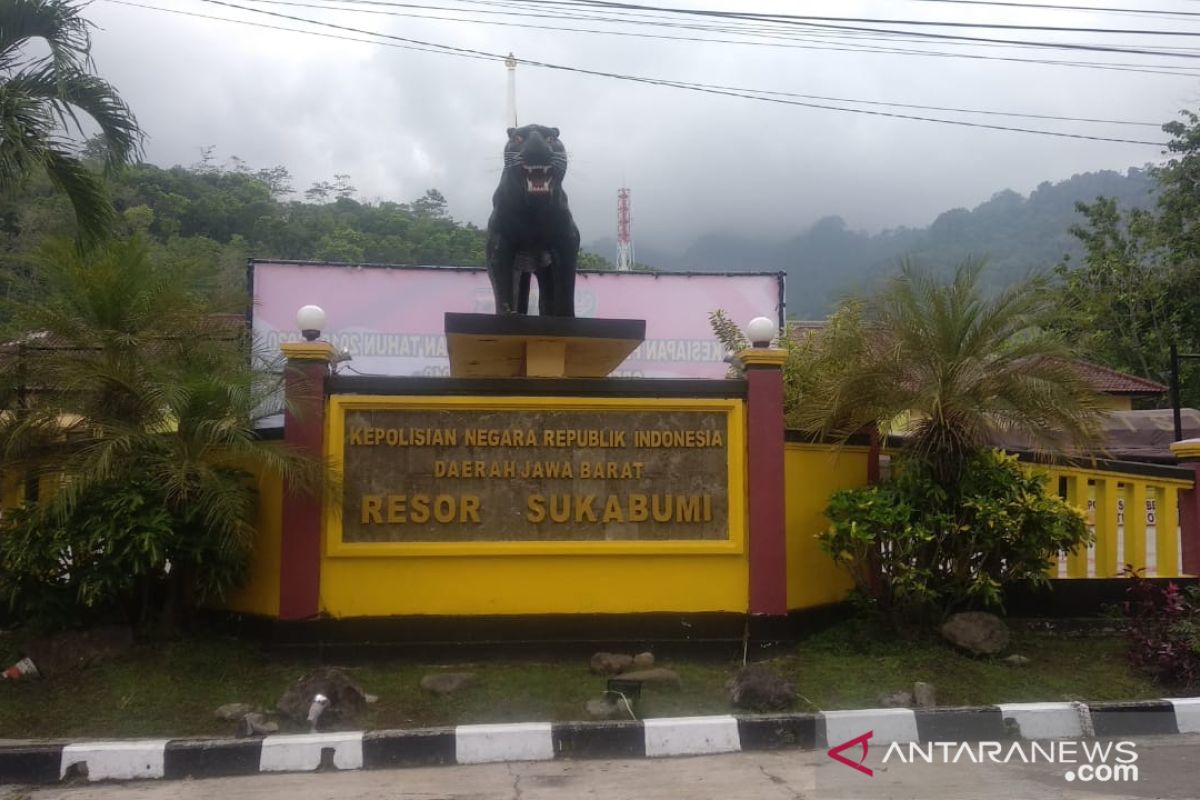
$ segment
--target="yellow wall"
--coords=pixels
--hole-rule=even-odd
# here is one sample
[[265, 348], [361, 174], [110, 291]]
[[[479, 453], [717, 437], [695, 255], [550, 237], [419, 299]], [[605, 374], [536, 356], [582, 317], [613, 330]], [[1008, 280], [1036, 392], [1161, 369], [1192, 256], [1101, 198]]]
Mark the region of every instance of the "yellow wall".
[[787, 547], [788, 605], [789, 609], [801, 609], [842, 601], [853, 584], [847, 572], [836, 567], [830, 558], [820, 550], [815, 535], [826, 529], [829, 524], [823, 513], [832, 493], [839, 489], [865, 485], [867, 474], [867, 447], [844, 447], [839, 450], [830, 445], [787, 443], [785, 450], [785, 476]]
[[245, 585], [227, 595], [221, 607], [231, 610], [265, 616], [277, 616], [279, 611], [280, 567], [280, 551], [282, 531], [282, 482], [277, 476], [259, 476], [257, 482], [259, 495], [255, 542], [250, 556]]
[[675, 556], [654, 555], [574, 556], [527, 556], [324, 558], [321, 576], [321, 608], [332, 616], [405, 615], [465, 615], [744, 611], [748, 608], [747, 566], [744, 554]]
[[497, 542], [429, 545], [415, 544], [343, 544], [337, 514], [327, 515], [320, 585], [322, 611], [334, 617], [405, 615], [466, 615], [745, 611], [748, 607], [748, 564], [745, 549], [745, 463], [744, 410], [742, 401], [553, 398], [421, 398], [344, 396], [331, 399], [327, 438], [337, 465], [344, 437], [341, 426], [346, 407], [465, 406], [503, 404], [527, 407], [632, 409], [723, 408], [730, 412], [730, 540], [721, 542]]
[[1132, 410], [1132, 399], [1127, 396], [1105, 395], [1103, 397], [1102, 407], [1108, 410], [1119, 411], [1127, 411]]

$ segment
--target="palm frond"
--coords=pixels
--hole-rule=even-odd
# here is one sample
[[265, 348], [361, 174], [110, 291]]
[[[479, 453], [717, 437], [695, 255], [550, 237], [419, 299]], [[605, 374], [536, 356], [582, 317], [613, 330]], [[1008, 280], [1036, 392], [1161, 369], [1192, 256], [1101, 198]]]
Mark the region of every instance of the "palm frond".
[[0, 7], [0, 72], [8, 69], [18, 60], [19, 50], [32, 39], [42, 39], [49, 48], [53, 62], [59, 68], [83, 68], [91, 65], [90, 50], [90, 23], [79, 14], [83, 5], [69, 0], [6, 0]]
[[104, 182], [79, 159], [51, 146], [46, 149], [44, 157], [44, 167], [49, 178], [69, 199], [75, 212], [82, 240], [92, 243], [100, 240], [110, 232], [115, 216]]
[[64, 129], [84, 133], [79, 117], [81, 111], [99, 126], [107, 162], [110, 168], [120, 166], [140, 155], [143, 136], [132, 111], [110, 83], [79, 68], [58, 66], [52, 63], [39, 63], [17, 73], [5, 81], [11, 91], [21, 92], [46, 104]]

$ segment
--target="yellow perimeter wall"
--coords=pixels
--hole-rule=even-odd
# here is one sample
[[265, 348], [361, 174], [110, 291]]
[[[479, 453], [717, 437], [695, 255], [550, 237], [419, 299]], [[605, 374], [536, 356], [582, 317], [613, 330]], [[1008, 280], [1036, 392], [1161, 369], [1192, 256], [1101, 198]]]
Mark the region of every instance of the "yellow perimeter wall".
[[256, 479], [259, 494], [256, 526], [257, 534], [250, 557], [245, 585], [227, 595], [222, 607], [230, 610], [270, 617], [278, 616], [279, 607], [283, 493], [281, 478], [271, 475], [258, 475]]
[[[322, 556], [321, 609], [333, 617], [408, 615], [685, 612], [726, 611], [744, 613], [748, 606], [748, 569], [745, 551], [727, 554], [640, 554], [586, 555], [372, 556], [366, 557]], [[866, 484], [867, 449], [788, 443], [785, 453], [788, 607], [797, 610], [842, 601], [852, 582], [818, 547], [814, 536], [828, 525], [822, 512], [832, 491]], [[232, 610], [268, 616], [278, 615], [282, 490], [277, 479], [260, 480], [259, 532], [246, 587], [232, 594], [224, 605]]]
[[830, 445], [789, 443], [785, 446], [785, 480], [786, 504], [788, 608], [796, 610], [842, 601], [853, 584], [847, 573], [835, 567], [830, 558], [820, 550], [815, 536], [827, 528], [828, 522], [823, 513], [831, 495], [835, 490], [866, 485], [868, 452], [866, 447], [845, 447], [838, 450]]

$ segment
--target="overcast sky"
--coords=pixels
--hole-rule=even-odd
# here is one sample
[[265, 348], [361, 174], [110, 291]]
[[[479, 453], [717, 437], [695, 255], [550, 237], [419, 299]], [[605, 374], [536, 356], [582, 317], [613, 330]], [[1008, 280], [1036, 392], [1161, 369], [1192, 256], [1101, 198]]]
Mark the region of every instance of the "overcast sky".
[[[623, 182], [633, 190], [634, 240], [674, 247], [705, 231], [794, 235], [822, 216], [837, 214], [862, 229], [925, 224], [946, 208], [973, 206], [1004, 187], [1027, 193], [1043, 180], [1060, 180], [1080, 171], [1127, 168], [1159, 159], [1161, 147], [1064, 139], [788, 106], [521, 65], [517, 72], [518, 118], [559, 127], [572, 159], [566, 185], [585, 242], [614, 234], [616, 191]], [[214, 145], [219, 159], [236, 155], [255, 167], [281, 164], [291, 169], [298, 190], [340, 172], [351, 176], [361, 199], [411, 200], [433, 186], [445, 193], [455, 217], [485, 225], [504, 143], [506, 70], [501, 63], [240, 25], [95, 0], [85, 13], [97, 24], [93, 49], [99, 72], [118, 87], [148, 133], [147, 160], [162, 165], [194, 163], [205, 145]], [[1200, 78], [987, 60], [807, 49], [812, 40], [779, 47], [640, 38], [401, 17], [370, 10], [678, 36], [748, 38], [658, 25], [614, 26], [602, 22], [463, 13], [465, 9], [512, 11], [513, 4], [428, 0], [425, 12], [384, 3], [302, 0], [292, 3], [231, 0], [235, 4], [381, 33], [586, 69], [679, 81], [854, 99], [1161, 123], [1200, 101]], [[642, 0], [649, 5], [838, 16], [1200, 31], [1200, 18], [1004, 8], [911, 0], [816, 2]], [[1028, 58], [1177, 66], [1190, 63], [1147, 56], [915, 41], [886, 43], [872, 39], [857, 45]], [[1165, 138], [1157, 128], [1011, 118], [859, 105], [910, 114], [1155, 141]], [[1193, 46], [1195, 39], [970, 29], [964, 35], [1140, 47]], [[132, 0], [146, 5], [354, 37], [361, 36], [194, 0]], [[1051, 3], [1144, 7], [1138, 0], [1042, 0]], [[1151, 7], [1200, 12], [1200, 6], [1180, 0], [1155, 0]], [[719, 25], [712, 19], [669, 15], [681, 25]], [[819, 46], [847, 47], [845, 37]]]

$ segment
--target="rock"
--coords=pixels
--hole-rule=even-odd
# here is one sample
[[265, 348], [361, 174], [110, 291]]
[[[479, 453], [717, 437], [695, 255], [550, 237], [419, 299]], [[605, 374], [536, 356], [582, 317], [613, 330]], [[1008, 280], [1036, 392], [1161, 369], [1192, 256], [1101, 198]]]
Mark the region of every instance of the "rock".
[[476, 674], [467, 672], [440, 672], [424, 675], [420, 681], [420, 685], [422, 689], [441, 695], [450, 694], [476, 681]]
[[879, 705], [883, 708], [905, 708], [912, 707], [914, 699], [912, 693], [905, 691], [899, 691], [890, 693], [879, 695]]
[[73, 670], [86, 668], [96, 663], [113, 659], [129, 651], [133, 645], [133, 629], [123, 626], [102, 626], [83, 631], [69, 631], [25, 642], [21, 648], [22, 654], [32, 660], [41, 675], [48, 676]]
[[255, 712], [245, 713], [239, 720], [236, 732], [236, 738], [245, 738], [257, 735], [265, 735], [279, 731], [279, 724], [267, 720], [263, 714]]
[[368, 693], [364, 695], [365, 702], [368, 704], [373, 704], [377, 703], [380, 699], [378, 695]]
[[627, 715], [622, 705], [618, 699], [606, 697], [594, 699], [587, 701], [586, 706], [587, 713], [593, 718], [598, 719], [611, 719]]
[[617, 654], [605, 652], [597, 652], [590, 658], [590, 668], [593, 673], [603, 675], [619, 674], [630, 668], [634, 662], [634, 657], [626, 654]]
[[253, 706], [243, 703], [231, 703], [220, 706], [215, 710], [214, 715], [219, 719], [230, 721], [236, 721], [241, 719], [255, 710]]
[[681, 688], [681, 681], [679, 675], [670, 669], [660, 668], [641, 670], [624, 673], [620, 676], [623, 680], [638, 681], [644, 684], [651, 684]]
[[1031, 660], [1027, 657], [1017, 654], [1013, 654], [1002, 659], [1003, 662], [1011, 666], [1018, 667], [1022, 667], [1028, 665]]
[[655, 658], [653, 653], [646, 651], [633, 656], [632, 667], [638, 670], [652, 669], [655, 665]]
[[362, 713], [367, 706], [364, 692], [349, 676], [344, 670], [336, 667], [321, 667], [301, 678], [286, 691], [277, 704], [278, 710], [291, 721], [308, 726], [309, 710], [315, 695], [320, 694], [328, 698], [329, 704], [322, 716], [322, 723], [326, 724], [334, 719], [349, 720]]
[[735, 707], [759, 712], [784, 710], [790, 707], [796, 699], [796, 692], [793, 685], [779, 676], [762, 664], [751, 664], [741, 669], [726, 684], [730, 702]]
[[975, 655], [993, 655], [1002, 651], [1009, 645], [1009, 631], [1003, 620], [996, 616], [985, 612], [965, 612], [952, 615], [941, 629], [942, 636], [953, 644]]
[[935, 688], [932, 684], [918, 681], [914, 683], [912, 695], [916, 708], [932, 708], [936, 707], [936, 695]]

